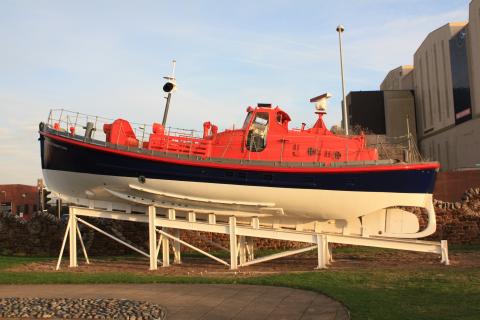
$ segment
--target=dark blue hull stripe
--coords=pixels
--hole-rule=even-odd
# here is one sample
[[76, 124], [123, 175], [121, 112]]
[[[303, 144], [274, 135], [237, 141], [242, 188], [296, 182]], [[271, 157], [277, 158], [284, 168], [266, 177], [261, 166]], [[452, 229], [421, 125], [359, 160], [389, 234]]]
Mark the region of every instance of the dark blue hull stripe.
[[433, 193], [436, 174], [436, 169], [414, 170], [378, 171], [367, 172], [315, 173], [269, 172], [214, 168], [203, 166], [194, 166], [142, 159], [96, 150], [86, 147], [56, 140], [40, 135], [42, 168], [52, 170], [113, 176], [132, 177], [144, 177], [148, 179], [160, 179], [211, 183], [289, 188], [317, 189], [347, 191], [391, 192], [406, 193]]

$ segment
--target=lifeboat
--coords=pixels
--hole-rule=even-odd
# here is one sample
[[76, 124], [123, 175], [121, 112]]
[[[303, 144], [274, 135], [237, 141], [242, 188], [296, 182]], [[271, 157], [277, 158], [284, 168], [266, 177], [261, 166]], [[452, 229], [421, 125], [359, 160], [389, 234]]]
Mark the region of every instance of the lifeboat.
[[[260, 224], [354, 235], [406, 238], [417, 238], [431, 235], [435, 230], [435, 214], [432, 202], [432, 193], [439, 164], [435, 162], [411, 162], [379, 158], [379, 149], [367, 146], [365, 134], [347, 136], [335, 134], [328, 130], [323, 120], [327, 94], [311, 99], [316, 105], [316, 122], [312, 127], [290, 128], [290, 116], [278, 106], [262, 104], [247, 108], [243, 126], [220, 131], [212, 122], [203, 122], [203, 132], [166, 128], [162, 124], [138, 125], [123, 119], [111, 120], [64, 110], [52, 110], [47, 122], [40, 124], [41, 163], [46, 185], [66, 201], [78, 205], [143, 212], [146, 205], [175, 209], [186, 214], [191, 211], [207, 215], [213, 213], [220, 217], [234, 215], [246, 221], [253, 217], [259, 218]], [[421, 230], [418, 218], [407, 207], [420, 207], [428, 216], [428, 224]]]

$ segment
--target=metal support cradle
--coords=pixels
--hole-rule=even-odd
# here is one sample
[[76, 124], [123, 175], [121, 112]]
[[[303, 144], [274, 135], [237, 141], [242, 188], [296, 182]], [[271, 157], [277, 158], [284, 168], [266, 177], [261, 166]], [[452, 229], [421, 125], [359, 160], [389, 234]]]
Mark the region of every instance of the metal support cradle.
[[[257, 217], [252, 218], [250, 224], [238, 223], [236, 217], [232, 215], [228, 219], [228, 223], [218, 221], [214, 214], [210, 214], [206, 221], [198, 220], [194, 211], [187, 211], [184, 218], [177, 216], [175, 209], [168, 209], [165, 215], [160, 215], [155, 206], [149, 206], [144, 214], [108, 210], [102, 209], [70, 206], [69, 211], [69, 217], [58, 260], [55, 270], [59, 270], [67, 238], [69, 239], [69, 266], [73, 268], [78, 267], [77, 254], [77, 240], [79, 240], [86, 263], [90, 263], [87, 253], [78, 225], [80, 223], [98, 232], [148, 258], [150, 263], [149, 270], [157, 270], [159, 262], [164, 267], [170, 266], [170, 241], [172, 241], [172, 249], [174, 256], [173, 263], [177, 264], [181, 263], [181, 245], [185, 246], [200, 253], [232, 270], [263, 262], [317, 249], [318, 262], [317, 269], [325, 269], [333, 261], [331, 248], [329, 244], [334, 243], [375, 247], [433, 253], [441, 256], [441, 263], [449, 265], [448, 248], [447, 241], [443, 240], [440, 242], [393, 238], [344, 235], [331, 233], [306, 232], [287, 229], [269, 228], [261, 227]], [[79, 217], [100, 218], [135, 222], [148, 224], [149, 252], [147, 253], [116, 237]], [[226, 234], [229, 238], [230, 262], [225, 261], [181, 239], [180, 230], [188, 230]], [[255, 259], [254, 250], [254, 238], [263, 238], [306, 243], [306, 247], [273, 254]], [[162, 248], [162, 260], [157, 258]]]

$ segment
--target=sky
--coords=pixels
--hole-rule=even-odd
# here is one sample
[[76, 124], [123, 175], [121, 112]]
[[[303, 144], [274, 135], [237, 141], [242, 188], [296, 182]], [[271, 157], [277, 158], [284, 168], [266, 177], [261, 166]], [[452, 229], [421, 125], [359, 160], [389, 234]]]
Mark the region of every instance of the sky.
[[337, 24], [343, 24], [346, 30], [342, 35], [344, 58], [346, 91], [377, 90], [388, 71], [398, 66], [413, 63], [413, 54], [429, 32], [449, 22], [468, 20], [468, 0], [359, 0], [313, 1], [261, 0], [223, 1], [90, 1], [0, 0], [0, 184], [11, 183], [35, 184], [41, 176], [38, 123], [47, 119], [50, 108], [62, 108], [110, 118], [122, 118], [141, 123], [161, 122], [164, 108], [163, 77], [171, 73], [171, 61], [175, 58], [178, 89], [173, 95], [167, 125], [201, 130], [203, 121], [211, 121], [222, 129], [243, 124], [246, 107], [263, 101], [280, 106], [291, 115], [293, 128], [304, 122], [313, 124], [315, 117], [309, 99], [326, 92], [332, 93], [326, 118], [328, 127], [341, 121], [341, 84]]

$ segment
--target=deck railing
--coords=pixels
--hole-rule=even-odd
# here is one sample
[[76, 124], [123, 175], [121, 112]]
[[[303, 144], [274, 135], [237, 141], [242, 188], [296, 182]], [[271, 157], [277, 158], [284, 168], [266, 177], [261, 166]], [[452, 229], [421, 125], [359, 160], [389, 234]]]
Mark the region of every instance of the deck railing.
[[[128, 147], [152, 149], [158, 151], [183, 154], [200, 157], [210, 157], [211, 141], [202, 139], [203, 133], [199, 131], [170, 127], [165, 128], [163, 135], [150, 141], [153, 127], [149, 124], [129, 122], [138, 141], [138, 145]], [[113, 123], [115, 119], [79, 113], [60, 108], [51, 110], [47, 122], [48, 127], [85, 141], [88, 128], [92, 128], [89, 139], [107, 146], [107, 138], [103, 129], [104, 125]], [[395, 159], [406, 162], [417, 162], [423, 160], [416, 146], [416, 142], [413, 136], [390, 137], [366, 135], [367, 147], [378, 149], [379, 160]], [[339, 154], [346, 155], [337, 160], [336, 155], [340, 151], [336, 149], [329, 149], [322, 145], [321, 140], [311, 149], [315, 151], [315, 156], [311, 161], [320, 162], [323, 155], [331, 153], [333, 162], [355, 161], [357, 155], [355, 151], [349, 150], [347, 145]], [[284, 143], [277, 147], [269, 146], [269, 152], [278, 155], [278, 159], [272, 160], [280, 162], [285, 161], [285, 152], [295, 153], [295, 148], [286, 149]], [[249, 152], [247, 160], [262, 160], [262, 152]], [[219, 154], [224, 155], [231, 146], [230, 141], [224, 145], [214, 144], [215, 148], [224, 150]], [[115, 143], [110, 143], [109, 147], [115, 147]], [[353, 135], [346, 138], [354, 139]], [[153, 144], [148, 147], [147, 143]]]
[[[65, 109], [60, 108], [50, 110], [49, 116], [47, 120], [47, 125], [55, 130], [57, 125], [59, 131], [67, 132], [73, 135], [85, 136], [87, 125], [89, 122], [93, 124], [93, 129], [91, 137], [94, 140], [106, 142], [106, 135], [103, 129], [104, 125], [113, 123], [115, 119], [85, 114], [83, 113], [70, 111]], [[144, 142], [148, 141], [153, 128], [151, 124], [141, 123], [129, 122], [134, 132], [136, 137], [139, 141], [139, 147], [142, 147]], [[201, 138], [201, 131], [171, 127], [167, 127], [165, 130], [166, 135], [172, 137], [172, 140], [184, 138]]]

